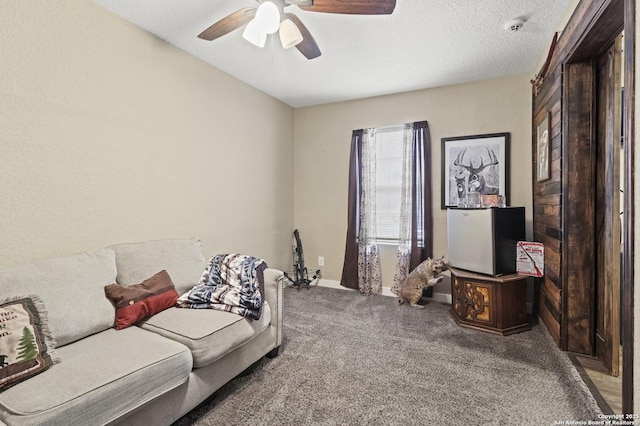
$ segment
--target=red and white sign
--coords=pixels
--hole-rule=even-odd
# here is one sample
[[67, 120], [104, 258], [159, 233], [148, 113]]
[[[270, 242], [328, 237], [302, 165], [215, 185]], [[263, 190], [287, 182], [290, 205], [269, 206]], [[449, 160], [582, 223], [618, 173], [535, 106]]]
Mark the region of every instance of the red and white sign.
[[537, 242], [532, 242], [517, 241], [516, 265], [517, 274], [541, 277], [544, 275], [544, 244]]

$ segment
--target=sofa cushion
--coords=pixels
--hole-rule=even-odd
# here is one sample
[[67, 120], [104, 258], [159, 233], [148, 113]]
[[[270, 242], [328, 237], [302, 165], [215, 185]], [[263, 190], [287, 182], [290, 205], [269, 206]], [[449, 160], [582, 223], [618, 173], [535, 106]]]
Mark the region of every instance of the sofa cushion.
[[138, 321], [149, 317], [163, 310], [175, 305], [178, 296], [173, 283], [167, 272], [163, 270], [139, 284], [135, 284], [130, 286], [122, 286], [115, 283], [105, 287], [105, 294], [114, 304], [116, 308], [116, 329], [120, 330], [130, 326]]
[[140, 323], [141, 328], [151, 331], [185, 345], [190, 349], [192, 355], [195, 368], [203, 367], [221, 358], [228, 353], [252, 339], [269, 326], [271, 313], [269, 305], [266, 301], [263, 305], [263, 314], [259, 320], [254, 320], [232, 313], [210, 309], [169, 308]]
[[127, 243], [110, 247], [115, 251], [117, 268], [117, 284], [128, 285], [139, 283], [161, 270], [166, 270], [171, 277], [178, 293], [181, 294], [189, 290], [198, 283], [206, 265], [205, 259], [202, 254], [200, 241], [196, 239], [168, 239], [138, 243]]
[[112, 328], [60, 348], [56, 351], [63, 361], [46, 371], [0, 393], [0, 420], [8, 424], [86, 425], [91, 424], [105, 424], [122, 415], [186, 382], [192, 368], [191, 356], [187, 348], [178, 343], [134, 326], [118, 332]]
[[44, 371], [50, 367], [57, 359], [55, 355], [54, 344], [49, 331], [46, 310], [40, 298], [36, 294], [12, 299], [0, 303], [0, 391], [5, 389]]
[[109, 328], [113, 325], [114, 307], [104, 295], [104, 287], [114, 282], [116, 278], [116, 268], [114, 251], [106, 249], [94, 252], [89, 252], [58, 258], [35, 261], [0, 270], [0, 294], [6, 297], [34, 294], [39, 296], [47, 308], [50, 331], [59, 347], [74, 341]]

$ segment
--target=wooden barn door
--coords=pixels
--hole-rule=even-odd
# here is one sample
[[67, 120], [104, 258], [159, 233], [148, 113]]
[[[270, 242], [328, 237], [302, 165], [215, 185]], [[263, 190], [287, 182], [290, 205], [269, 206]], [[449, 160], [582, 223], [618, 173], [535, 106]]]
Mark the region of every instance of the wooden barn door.
[[596, 60], [596, 144], [595, 167], [595, 277], [594, 285], [595, 303], [594, 345], [595, 355], [601, 360], [612, 375], [617, 376], [619, 372], [620, 300], [620, 260], [621, 236], [619, 215], [620, 211], [620, 140], [621, 118], [621, 36]]
[[[559, 167], [559, 187], [546, 182], [534, 182], [534, 230], [543, 238], [551, 234], [560, 238], [555, 246], [545, 243], [555, 256], [545, 260], [545, 273], [559, 271], [557, 275], [549, 273], [541, 285], [539, 303], [540, 318], [548, 327], [561, 349], [603, 359], [611, 373], [622, 375], [623, 413], [632, 413], [634, 405], [634, 322], [634, 252], [635, 172], [634, 168], [635, 140], [635, 80], [637, 15], [636, 0], [582, 0], [578, 4], [562, 34], [551, 46], [549, 59], [534, 81], [534, 113], [532, 131], [536, 129], [542, 115], [551, 110], [554, 118], [554, 158]], [[621, 174], [624, 181], [624, 248], [620, 262], [618, 184]], [[620, 117], [624, 115], [624, 166], [620, 166]], [[615, 56], [620, 56], [620, 35], [624, 29], [624, 62], [621, 66]], [[620, 75], [624, 68], [624, 114], [621, 110]], [[548, 209], [549, 199], [557, 193], [559, 198], [559, 210]], [[618, 291], [622, 296], [622, 321], [620, 319]], [[621, 367], [619, 363], [620, 340], [623, 353]], [[536, 159], [535, 143], [534, 139], [533, 154]], [[620, 278], [620, 263], [624, 272]], [[617, 331], [622, 328], [622, 339]]]

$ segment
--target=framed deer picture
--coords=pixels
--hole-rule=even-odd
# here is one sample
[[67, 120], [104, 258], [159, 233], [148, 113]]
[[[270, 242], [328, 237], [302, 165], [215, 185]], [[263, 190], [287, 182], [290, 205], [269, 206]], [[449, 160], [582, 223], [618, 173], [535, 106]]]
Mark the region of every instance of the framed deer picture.
[[496, 133], [479, 135], [442, 138], [442, 163], [441, 167], [442, 175], [441, 208], [445, 209], [449, 207], [479, 207], [479, 201], [482, 195], [503, 195], [507, 204], [509, 200], [509, 177], [510, 173], [509, 162], [509, 153], [510, 133]]

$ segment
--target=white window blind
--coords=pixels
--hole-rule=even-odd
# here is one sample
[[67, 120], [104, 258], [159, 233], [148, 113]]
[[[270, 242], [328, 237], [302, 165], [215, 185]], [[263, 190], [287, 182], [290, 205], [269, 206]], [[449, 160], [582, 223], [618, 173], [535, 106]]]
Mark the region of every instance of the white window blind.
[[377, 129], [375, 142], [376, 148], [376, 201], [377, 233], [376, 238], [379, 242], [398, 243], [401, 205], [402, 173], [402, 165], [403, 157], [402, 146], [404, 131], [403, 125]]

